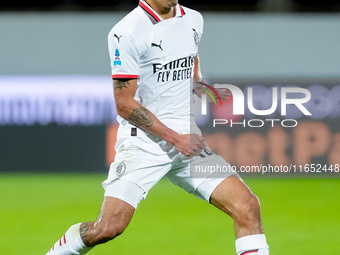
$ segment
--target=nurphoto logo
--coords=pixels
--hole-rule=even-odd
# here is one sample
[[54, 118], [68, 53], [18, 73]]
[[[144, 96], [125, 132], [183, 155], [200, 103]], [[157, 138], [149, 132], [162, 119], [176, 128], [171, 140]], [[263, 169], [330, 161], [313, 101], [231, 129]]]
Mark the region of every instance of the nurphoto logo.
[[[272, 96], [271, 100], [272, 102], [270, 108], [266, 109], [256, 109], [254, 105], [253, 91], [253, 87], [246, 87], [247, 99], [242, 90], [237, 86], [230, 84], [214, 84], [214, 87], [204, 83], [198, 82], [207, 88], [197, 87], [197, 88], [207, 93], [201, 95], [201, 115], [207, 115], [207, 94], [211, 97], [216, 106], [218, 105], [215, 99], [218, 99], [222, 107], [222, 101], [218, 91], [225, 90], [229, 91], [233, 98], [232, 104], [233, 108], [233, 115], [245, 115], [245, 106], [247, 106], [250, 112], [255, 115], [262, 117], [261, 119], [250, 119], [246, 121], [245, 119], [241, 122], [236, 122], [231, 119], [213, 119], [213, 126], [222, 125], [230, 125], [230, 127], [236, 126], [236, 125], [245, 127], [247, 126], [256, 128], [261, 127], [268, 123], [273, 127], [275, 123], [280, 123], [284, 127], [295, 127], [299, 123], [294, 119], [263, 119], [263, 117], [271, 115], [277, 110], [280, 104], [280, 112], [281, 116], [287, 116], [287, 105], [295, 105], [299, 111], [301, 111], [303, 115], [308, 116], [312, 115], [304, 105], [306, 103], [311, 99], [311, 92], [305, 88], [297, 87], [281, 87], [279, 94], [278, 87], [272, 87]], [[289, 98], [289, 94], [293, 93], [297, 95], [302, 98]], [[209, 89], [213, 92], [211, 93], [208, 89]]]

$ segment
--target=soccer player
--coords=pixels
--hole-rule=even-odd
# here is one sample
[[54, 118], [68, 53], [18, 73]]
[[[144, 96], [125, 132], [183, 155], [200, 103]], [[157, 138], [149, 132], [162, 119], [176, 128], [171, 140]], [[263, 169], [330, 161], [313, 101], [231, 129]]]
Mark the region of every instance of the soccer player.
[[236, 250], [238, 255], [269, 255], [269, 250], [261, 222], [259, 201], [237, 174], [229, 173], [222, 177], [197, 178], [190, 175], [190, 167], [200, 164], [211, 163], [228, 166], [223, 158], [211, 152], [207, 147], [200, 131], [194, 123], [193, 116], [190, 111], [190, 106], [193, 90], [191, 86], [191, 78], [201, 79], [198, 54], [198, 46], [203, 30], [203, 20], [201, 15], [196, 11], [180, 6], [177, 0], [141, 0], [136, 8], [114, 26], [108, 36], [109, 50], [111, 60], [114, 96], [120, 125], [118, 131], [116, 147], [117, 154], [110, 168], [107, 180], [103, 182], [105, 193], [100, 213], [96, 221], [81, 223], [72, 226], [55, 244], [47, 254], [54, 255], [84, 254], [97, 245], [109, 241], [122, 233], [128, 225], [140, 201], [146, 198], [148, 192], [164, 175], [172, 182], [197, 197], [203, 199], [231, 216], [234, 222], [236, 237]]

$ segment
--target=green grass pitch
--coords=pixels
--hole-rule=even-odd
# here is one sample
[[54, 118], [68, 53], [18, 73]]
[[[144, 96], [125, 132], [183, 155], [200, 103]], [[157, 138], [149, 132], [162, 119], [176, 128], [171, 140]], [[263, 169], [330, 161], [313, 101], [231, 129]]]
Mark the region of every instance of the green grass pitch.
[[[0, 214], [1, 223], [0, 230], [0, 255], [32, 255], [45, 254], [57, 240], [62, 236], [69, 226], [76, 223], [95, 219], [99, 210], [103, 193], [101, 182], [105, 179], [104, 175], [96, 174], [49, 175], [36, 174], [0, 174], [0, 194], [1, 199]], [[204, 255], [208, 254], [221, 255], [235, 255], [233, 225], [231, 219], [205, 202], [186, 193], [166, 180], [162, 180], [150, 191], [147, 200], [141, 202], [131, 223], [125, 233], [113, 241], [95, 248], [88, 254], [99, 255], [107, 255], [111, 254], [128, 255], [134, 254], [145, 255], [159, 254], [166, 255]], [[261, 200], [262, 210], [262, 218], [272, 255], [299, 255], [340, 254], [339, 232], [340, 228], [340, 179], [246, 179], [248, 184]]]

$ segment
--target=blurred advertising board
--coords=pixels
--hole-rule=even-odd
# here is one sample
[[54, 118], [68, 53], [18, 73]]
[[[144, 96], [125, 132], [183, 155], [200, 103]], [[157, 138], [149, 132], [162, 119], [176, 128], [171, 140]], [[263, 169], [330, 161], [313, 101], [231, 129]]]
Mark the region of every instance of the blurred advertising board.
[[106, 134], [107, 126], [115, 123], [116, 113], [114, 104], [111, 78], [107, 76], [0, 76], [0, 134], [1, 138], [0, 151], [0, 171], [106, 171], [107, 167], [106, 160]]

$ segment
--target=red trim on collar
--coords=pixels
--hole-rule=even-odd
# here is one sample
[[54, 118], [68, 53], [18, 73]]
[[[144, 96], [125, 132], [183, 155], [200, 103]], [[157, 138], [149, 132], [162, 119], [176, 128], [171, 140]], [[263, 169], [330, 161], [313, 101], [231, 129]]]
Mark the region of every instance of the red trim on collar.
[[152, 9], [151, 9], [141, 1], [139, 1], [139, 4], [141, 7], [142, 8], [154, 18], [157, 22], [161, 21], [159, 18]]
[[185, 13], [182, 7], [178, 4], [179, 8], [180, 8], [181, 14], [182, 16], [186, 14]]

